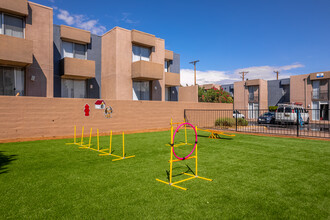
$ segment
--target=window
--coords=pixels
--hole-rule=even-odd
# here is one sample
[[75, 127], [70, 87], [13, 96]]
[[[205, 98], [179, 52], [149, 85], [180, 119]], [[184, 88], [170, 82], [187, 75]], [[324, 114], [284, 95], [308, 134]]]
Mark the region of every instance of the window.
[[166, 87], [165, 90], [165, 101], [171, 101], [171, 87]]
[[150, 48], [142, 47], [134, 45], [133, 44], [132, 51], [132, 62], [134, 62], [142, 60], [146, 61], [150, 61], [150, 55], [151, 53]]
[[22, 17], [14, 16], [8, 14], [2, 13], [0, 13], [0, 33], [3, 34], [10, 36], [22, 38], [24, 38], [24, 20]]
[[311, 98], [315, 99], [319, 99], [320, 93], [320, 81], [318, 80], [314, 80], [316, 81], [312, 81], [312, 89], [313, 97]]
[[18, 95], [22, 96], [24, 95], [24, 91], [25, 77], [24, 70], [19, 68], [4, 67], [0, 67], [0, 95], [4, 95], [13, 96]]
[[136, 81], [133, 81], [133, 100], [150, 100], [150, 82], [148, 81], [144, 81], [140, 82]]
[[69, 98], [86, 98], [86, 80], [78, 80], [66, 79], [62, 79], [61, 89], [62, 97]]
[[86, 45], [74, 43], [70, 42], [62, 41], [62, 58], [66, 57], [73, 58], [83, 59], [87, 59]]
[[165, 60], [164, 68], [165, 72], [170, 72], [170, 61], [169, 60]]

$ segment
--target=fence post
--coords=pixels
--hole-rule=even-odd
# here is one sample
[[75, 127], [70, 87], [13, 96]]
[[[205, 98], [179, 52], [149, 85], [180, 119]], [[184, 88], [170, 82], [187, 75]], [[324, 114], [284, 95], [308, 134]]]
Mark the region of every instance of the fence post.
[[187, 122], [186, 115], [186, 109], [184, 109], [184, 116], [185, 122]]
[[237, 114], [237, 109], [235, 113], [236, 115], [236, 133], [237, 131], [237, 121], [238, 123]]
[[299, 119], [298, 115], [299, 117], [298, 112], [298, 108], [296, 111], [296, 117], [297, 131], [297, 137], [299, 137]]

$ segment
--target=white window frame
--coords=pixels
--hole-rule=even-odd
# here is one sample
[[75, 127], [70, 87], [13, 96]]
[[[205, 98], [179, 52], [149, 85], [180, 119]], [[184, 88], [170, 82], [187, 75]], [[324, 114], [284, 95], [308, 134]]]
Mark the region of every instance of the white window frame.
[[[14, 79], [14, 88], [17, 88], [17, 70], [21, 70], [23, 73], [23, 81], [24, 79], [23, 86], [23, 94], [20, 94], [20, 96], [26, 96], [26, 72], [24, 68], [18, 67], [12, 67], [0, 66], [0, 68], [11, 68], [15, 71], [13, 71]], [[16, 94], [15, 95], [18, 93], [15, 91]], [[8, 95], [3, 95], [6, 96]]]
[[26, 31], [25, 32], [26, 27], [26, 21], [24, 17], [8, 13], [2, 12], [0, 12], [1, 19], [0, 26], [0, 34], [1, 34], [5, 35], [4, 26], [4, 16], [7, 15], [14, 17], [21, 18], [23, 21], [23, 38], [21, 39], [25, 39], [26, 35], [25, 37], [26, 33], [25, 35]]
[[[61, 43], [61, 51], [62, 49], [61, 53], [62, 51], [61, 55], [62, 59], [65, 58], [64, 53], [63, 42], [72, 44], [73, 52], [73, 58], [77, 59], [81, 59], [80, 58], [76, 58], [75, 56], [76, 52], [75, 54], [76, 49], [75, 51], [75, 46], [77, 43], [66, 41], [62, 40]], [[85, 58], [81, 60], [87, 60], [87, 45], [85, 44], [81, 44], [79, 45], [83, 45], [85, 49]]]
[[165, 72], [170, 72], [170, 68], [171, 62], [170, 60], [165, 60], [164, 69]]
[[[150, 62], [151, 60], [152, 49], [150, 47], [146, 47], [138, 45], [136, 45], [132, 44], [132, 62], [135, 62], [141, 61], [143, 60], [142, 57], [142, 49], [141, 51], [142, 47], [144, 49], [148, 49], [149, 51], [149, 56], [147, 62]], [[134, 47], [139, 47], [140, 49], [140, 54], [136, 56], [139, 56], [139, 59], [135, 61], [134, 60], [133, 46]], [[146, 61], [145, 59], [144, 61]]]

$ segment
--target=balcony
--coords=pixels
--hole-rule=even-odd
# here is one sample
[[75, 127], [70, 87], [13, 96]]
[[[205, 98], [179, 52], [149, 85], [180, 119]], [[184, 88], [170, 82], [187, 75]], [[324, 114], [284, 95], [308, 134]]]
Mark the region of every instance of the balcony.
[[74, 58], [70, 58], [66, 57], [61, 60], [61, 64], [62, 72], [63, 73], [62, 78], [80, 79], [84, 79], [95, 78], [95, 61], [91, 60], [86, 60]]
[[251, 103], [258, 103], [259, 102], [259, 98], [258, 95], [250, 94], [249, 93], [249, 97], [248, 102]]
[[135, 30], [133, 30], [131, 31], [131, 35], [132, 43], [135, 44], [142, 45], [148, 47], [155, 47], [156, 45], [156, 37], [153, 35], [143, 32]]
[[176, 73], [166, 72], [165, 75], [165, 85], [168, 86], [180, 86], [180, 74]]
[[9, 13], [18, 15], [23, 16], [27, 16], [28, 14], [28, 1], [26, 0], [1, 0], [0, 3], [0, 11], [8, 12]]
[[1, 34], [0, 37], [0, 65], [9, 65], [21, 67], [24, 67], [33, 63], [33, 42], [30, 40], [4, 35]]
[[163, 78], [163, 76], [164, 68], [162, 64], [150, 62], [148, 61], [144, 61], [140, 60], [142, 61], [133, 62], [132, 65], [132, 79], [145, 80], [162, 80]]
[[318, 90], [320, 91], [316, 91], [312, 92], [312, 100], [317, 101], [328, 101], [329, 99], [329, 91], [327, 90]]
[[61, 39], [65, 41], [77, 43], [82, 44], [86, 44], [90, 43], [91, 37], [91, 33], [88, 31], [63, 25], [61, 25], [60, 28], [60, 35]]

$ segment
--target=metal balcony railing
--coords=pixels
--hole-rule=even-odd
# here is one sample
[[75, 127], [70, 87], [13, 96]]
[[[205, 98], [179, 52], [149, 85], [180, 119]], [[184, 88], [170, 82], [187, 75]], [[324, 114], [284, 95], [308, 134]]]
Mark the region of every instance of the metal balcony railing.
[[259, 98], [258, 95], [250, 94], [249, 95], [249, 103], [258, 103], [259, 102]]
[[327, 90], [318, 90], [320, 91], [316, 91], [312, 92], [312, 100], [329, 100], [329, 91]]

